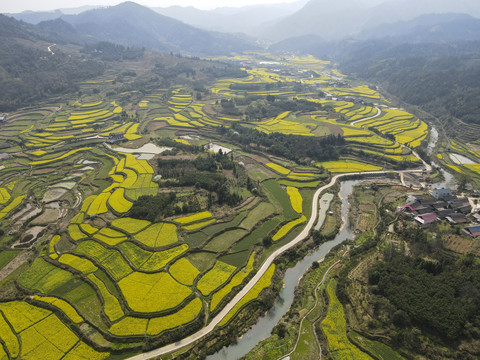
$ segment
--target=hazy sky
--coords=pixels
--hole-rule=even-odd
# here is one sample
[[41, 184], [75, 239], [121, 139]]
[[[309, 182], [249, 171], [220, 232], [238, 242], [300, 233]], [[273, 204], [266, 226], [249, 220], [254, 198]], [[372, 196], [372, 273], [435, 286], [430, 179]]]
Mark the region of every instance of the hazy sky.
[[[79, 7], [85, 5], [115, 5], [126, 0], [117, 0], [44, 0], [40, 1], [36, 0], [0, 0], [0, 13], [15, 13], [27, 10], [40, 11], [51, 10], [61, 8], [70, 8]], [[218, 7], [228, 6], [237, 7], [256, 4], [267, 3], [291, 3], [298, 0], [210, 0], [140, 0], [134, 1], [143, 5], [153, 7], [167, 7], [172, 5], [193, 6], [203, 9], [212, 9]]]

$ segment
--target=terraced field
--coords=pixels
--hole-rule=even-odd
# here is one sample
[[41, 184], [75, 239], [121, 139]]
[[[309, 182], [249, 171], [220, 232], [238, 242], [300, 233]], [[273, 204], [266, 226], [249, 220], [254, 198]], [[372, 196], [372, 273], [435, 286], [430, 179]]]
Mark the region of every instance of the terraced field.
[[322, 321], [321, 326], [323, 332], [327, 338], [329, 354], [332, 359], [346, 359], [350, 358], [355, 359], [372, 359], [369, 355], [361, 351], [354, 345], [347, 338], [344, 314], [342, 305], [338, 300], [335, 294], [335, 290], [336, 284], [335, 280], [330, 280], [327, 286], [327, 290], [329, 301], [328, 312], [326, 318]]
[[[396, 163], [418, 161], [405, 146], [416, 147], [428, 136], [427, 124], [402, 111], [364, 103], [360, 99], [383, 100], [377, 92], [364, 86], [328, 87], [334, 77], [344, 77], [327, 62], [310, 57], [271, 57], [276, 67], [263, 63], [266, 55], [242, 54], [232, 61], [251, 61], [253, 65], [234, 78], [218, 78], [203, 91], [183, 83], [160, 89], [151, 84], [144, 91], [128, 90], [136, 83], [116, 84], [111, 75], [79, 83], [81, 92], [52, 100], [52, 104], [29, 108], [10, 114], [0, 136], [0, 142], [11, 157], [0, 163], [0, 230], [0, 245], [9, 251], [1, 259], [0, 272], [12, 265], [0, 286], [11, 286], [15, 301], [3, 302], [0, 307], [0, 358], [103, 359], [121, 352], [128, 355], [185, 337], [208, 324], [256, 272], [265, 256], [290, 241], [310, 216], [312, 189], [330, 180], [330, 173], [377, 170]], [[314, 138], [332, 134], [343, 136], [350, 152], [338, 154], [336, 161], [319, 161], [312, 158], [289, 160], [250, 143], [230, 143], [222, 137], [222, 132], [235, 130], [237, 126], [258, 130], [261, 136], [287, 135]], [[194, 168], [198, 178], [184, 186], [175, 177], [163, 178], [160, 160], [176, 160], [185, 173], [201, 156], [214, 160], [214, 166]], [[245, 115], [251, 98], [262, 106], [272, 101], [298, 102], [309, 111], [276, 110], [258, 121], [252, 121]], [[276, 270], [273, 265], [250, 292], [228, 313], [219, 326], [226, 328], [240, 311], [251, 304], [271, 282]], [[175, 204], [152, 217], [140, 217], [134, 207], [152, 198], [162, 201], [171, 194]], [[356, 100], [324, 100], [318, 98], [318, 86], [336, 96], [354, 96]], [[222, 100], [236, 100], [241, 115], [223, 112]], [[206, 147], [213, 142], [233, 151], [224, 159]], [[234, 205], [219, 200], [218, 189], [230, 185], [229, 192], [222, 195], [239, 198]], [[216, 175], [214, 184], [203, 184], [202, 176], [209, 171]], [[34, 226], [31, 221], [41, 216], [46, 220]], [[13, 267], [15, 256], [26, 256]]]

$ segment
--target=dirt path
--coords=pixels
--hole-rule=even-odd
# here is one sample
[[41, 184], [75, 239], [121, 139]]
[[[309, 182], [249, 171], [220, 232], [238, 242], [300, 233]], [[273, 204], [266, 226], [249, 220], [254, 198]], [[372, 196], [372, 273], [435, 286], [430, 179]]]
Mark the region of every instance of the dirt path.
[[[329, 273], [335, 266], [341, 262], [341, 260], [338, 260], [327, 269], [321, 281], [317, 285], [314, 290], [315, 299], [315, 303], [311, 309], [303, 316], [301, 320], [297, 339], [295, 344], [292, 350], [288, 353], [279, 358], [278, 360], [284, 359], [288, 357], [295, 352], [299, 342], [302, 333], [301, 331], [304, 321], [307, 317], [318, 305], [319, 300], [318, 297], [318, 289], [322, 286], [326, 279]], [[315, 325], [318, 319], [312, 323], [313, 330], [317, 344], [319, 348], [320, 356], [321, 359], [321, 353], [322, 353], [320, 341], [319, 340], [315, 330]]]
[[50, 49], [55, 46], [57, 45], [55, 44], [53, 44], [47, 47], [48, 51], [51, 55], [52, 55], [56, 54]]

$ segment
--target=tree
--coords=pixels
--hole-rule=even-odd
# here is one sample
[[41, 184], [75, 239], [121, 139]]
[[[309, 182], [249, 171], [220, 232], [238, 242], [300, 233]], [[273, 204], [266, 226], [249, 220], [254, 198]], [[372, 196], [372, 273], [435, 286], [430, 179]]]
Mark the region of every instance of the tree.
[[466, 174], [460, 174], [456, 177], [456, 181], [458, 188], [458, 190], [462, 191], [466, 190], [466, 187], [469, 182], [470, 184], [471, 178]]
[[264, 247], [268, 248], [269, 247], [273, 244], [273, 241], [271, 236], [267, 236], [263, 238], [262, 242], [264, 246]]

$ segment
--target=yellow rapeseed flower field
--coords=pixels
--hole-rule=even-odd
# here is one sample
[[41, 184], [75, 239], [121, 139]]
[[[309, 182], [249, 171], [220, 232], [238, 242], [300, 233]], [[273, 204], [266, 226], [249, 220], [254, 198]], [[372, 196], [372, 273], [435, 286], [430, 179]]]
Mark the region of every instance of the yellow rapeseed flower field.
[[185, 225], [207, 219], [212, 218], [212, 214], [208, 211], [205, 211], [192, 215], [178, 218], [174, 220], [175, 222], [180, 224]]
[[47, 303], [53, 305], [59, 309], [69, 318], [75, 323], [79, 323], [83, 322], [83, 318], [79, 315], [75, 308], [67, 302], [61, 299], [54, 297], [47, 297], [36, 295], [32, 298], [35, 300]]
[[174, 224], [166, 223], [155, 223], [150, 226], [146, 229], [133, 236], [139, 242], [149, 247], [153, 248], [160, 247], [175, 243], [178, 241], [177, 232], [176, 233], [177, 228]]
[[330, 352], [335, 354], [335, 359], [348, 359], [371, 360], [372, 358], [368, 355], [360, 350], [354, 345], [349, 340], [346, 333], [346, 324], [344, 316], [343, 306], [339, 301], [335, 294], [336, 282], [335, 280], [331, 280], [327, 286], [327, 291], [329, 298], [329, 304], [326, 318], [321, 323], [321, 328], [327, 339], [328, 345]]
[[103, 282], [97, 277], [93, 274], [89, 274], [87, 277], [98, 289], [100, 293], [103, 300], [104, 308], [104, 312], [106, 316], [111, 320], [109, 321], [115, 321], [119, 319], [125, 315], [120, 304], [118, 300], [115, 296], [111, 294]]
[[158, 312], [176, 307], [184, 301], [192, 292], [189, 288], [177, 282], [167, 273], [163, 272], [151, 274], [142, 273], [138, 272], [134, 272], [118, 282], [118, 286], [123, 294], [125, 299], [129, 306], [133, 311], [145, 313]]
[[94, 272], [98, 269], [90, 260], [71, 254], [62, 254], [58, 261], [63, 264], [67, 265], [76, 270], [86, 275]]
[[197, 288], [200, 290], [203, 295], [207, 296], [211, 293], [216, 289], [226, 282], [231, 275], [236, 269], [236, 267], [228, 264], [221, 261], [217, 261], [212, 269], [207, 272], [206, 274], [201, 277], [197, 284]]
[[181, 258], [173, 264], [169, 269], [170, 274], [179, 282], [185, 285], [191, 286], [196, 278], [200, 272], [187, 258]]
[[298, 213], [302, 213], [303, 211], [303, 200], [301, 195], [297, 188], [291, 186], [287, 186], [287, 192], [290, 198], [290, 201], [293, 209]]
[[93, 148], [89, 147], [85, 147], [73, 150], [72, 150], [58, 157], [47, 160], [41, 160], [28, 163], [31, 165], [41, 165], [50, 163], [58, 161], [73, 155], [79, 152], [91, 150]]
[[306, 221], [306, 217], [303, 215], [298, 219], [294, 220], [282, 226], [273, 237], [272, 236], [273, 241], [277, 241], [284, 237], [286, 235], [294, 228], [300, 224], [304, 223]]
[[217, 292], [213, 294], [212, 299], [210, 305], [210, 311], [214, 311], [224, 297], [228, 295], [234, 287], [241, 285], [244, 279], [250, 274], [253, 269], [254, 260], [255, 256], [255, 253], [252, 253], [249, 258], [247, 265], [234, 275], [230, 282], [227, 284]]
[[142, 336], [146, 333], [149, 319], [145, 318], [137, 318], [129, 316], [124, 318], [118, 322], [112, 325], [110, 329], [110, 333], [119, 336], [129, 336], [142, 335]]
[[256, 299], [260, 294], [263, 290], [271, 285], [271, 280], [275, 271], [275, 264], [271, 264], [265, 273], [247, 294], [239, 301], [225, 317], [219, 324], [219, 326], [223, 326], [228, 323], [233, 316], [244, 306], [249, 302]]
[[172, 329], [182, 325], [186, 324], [194, 320], [200, 313], [203, 307], [202, 302], [199, 298], [196, 298], [193, 300], [183, 308], [177, 312], [173, 314], [161, 317], [152, 318], [149, 322], [147, 332], [150, 335], [155, 335], [159, 334], [165, 330]]
[[128, 218], [120, 218], [116, 219], [112, 222], [112, 226], [116, 228], [118, 228], [130, 234], [134, 234], [144, 229], [151, 224], [149, 221], [130, 218], [126, 217]]
[[286, 175], [290, 174], [291, 171], [288, 169], [278, 164], [272, 163], [267, 163], [266, 166], [270, 168], [276, 172], [282, 175]]
[[331, 161], [314, 164], [319, 167], [322, 167], [333, 173], [342, 173], [359, 172], [378, 171], [383, 168], [377, 166], [364, 163], [358, 161], [348, 160], [341, 160], [337, 161]]

